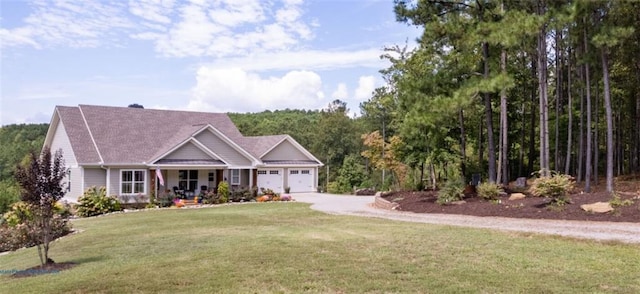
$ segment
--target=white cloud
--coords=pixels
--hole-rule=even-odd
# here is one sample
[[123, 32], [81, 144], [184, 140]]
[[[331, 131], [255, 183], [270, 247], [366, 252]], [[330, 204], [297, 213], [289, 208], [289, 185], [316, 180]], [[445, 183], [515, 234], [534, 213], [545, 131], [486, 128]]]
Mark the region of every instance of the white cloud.
[[257, 74], [245, 71], [239, 68], [232, 68], [222, 69], [203, 66], [197, 72], [197, 84], [193, 89], [193, 96], [187, 107], [191, 110], [223, 112], [251, 112], [289, 108], [298, 109], [317, 109], [323, 104], [322, 81], [318, 74], [308, 71], [291, 71], [280, 77], [262, 77]]
[[354, 94], [354, 98], [359, 101], [363, 101], [368, 99], [371, 98], [372, 94], [376, 87], [376, 80], [374, 76], [363, 76], [359, 78], [358, 86]]
[[208, 66], [221, 68], [238, 67], [251, 71], [283, 70], [287, 70], [292, 68], [310, 70], [322, 70], [346, 68], [357, 67], [365, 67], [377, 69], [386, 66], [388, 62], [378, 57], [384, 52], [380, 49], [368, 49], [353, 51], [332, 51], [304, 50], [284, 52], [280, 52], [256, 53], [241, 57], [236, 57], [217, 59]]
[[33, 10], [30, 15], [23, 19], [23, 25], [0, 29], [0, 40], [3, 47], [30, 46], [36, 48], [43, 48], [59, 46], [78, 47], [121, 46], [124, 37], [154, 42], [156, 51], [161, 55], [171, 57], [192, 57], [211, 56], [216, 57], [239, 56], [257, 52], [288, 50], [300, 45], [302, 41], [313, 39], [313, 34], [309, 26], [302, 18], [304, 13], [301, 1], [286, 1], [279, 3], [256, 0], [238, 1], [234, 0], [177, 2], [173, 0], [132, 0], [127, 3], [92, 0], [72, 2], [64, 0], [46, 1], [34, 0], [31, 6]]
[[333, 99], [337, 99], [344, 100], [348, 98], [348, 91], [347, 87], [345, 83], [339, 83], [336, 89], [332, 94], [331, 96]]
[[113, 30], [131, 29], [135, 27], [133, 23], [121, 15], [122, 7], [118, 2], [106, 4], [101, 1], [84, 1], [72, 2], [61, 0], [55, 1], [36, 1], [32, 3], [33, 12], [23, 20], [24, 25], [12, 28], [5, 28], [0, 31], [0, 40], [3, 47], [28, 45], [38, 49], [47, 46], [94, 47], [110, 43], [117, 39]]
[[165, 56], [174, 57], [205, 56], [221, 57], [238, 56], [262, 52], [283, 51], [299, 45], [301, 40], [311, 39], [313, 35], [308, 25], [301, 20], [303, 12], [297, 4], [286, 3], [273, 12], [275, 3], [256, 0], [244, 1], [225, 0], [215, 2], [203, 1], [199, 2], [193, 1], [189, 5], [180, 7], [180, 17], [175, 23], [167, 27], [168, 32], [157, 35], [151, 35], [146, 32], [131, 35], [136, 38], [148, 40], [155, 38], [156, 51]]

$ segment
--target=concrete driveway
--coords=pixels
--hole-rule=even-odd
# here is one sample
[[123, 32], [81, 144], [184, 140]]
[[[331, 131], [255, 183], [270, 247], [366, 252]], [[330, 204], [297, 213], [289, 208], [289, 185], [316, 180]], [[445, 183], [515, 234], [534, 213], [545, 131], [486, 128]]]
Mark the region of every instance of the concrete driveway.
[[373, 208], [374, 196], [360, 196], [338, 195], [319, 193], [301, 193], [292, 195], [299, 202], [311, 203], [312, 209], [332, 214], [382, 218], [395, 220], [443, 225], [447, 225], [533, 233], [558, 235], [577, 238], [607, 241], [619, 241], [627, 243], [640, 243], [640, 223], [632, 223], [602, 222], [580, 221], [523, 219], [496, 217], [482, 217], [445, 214], [427, 214], [395, 211]]

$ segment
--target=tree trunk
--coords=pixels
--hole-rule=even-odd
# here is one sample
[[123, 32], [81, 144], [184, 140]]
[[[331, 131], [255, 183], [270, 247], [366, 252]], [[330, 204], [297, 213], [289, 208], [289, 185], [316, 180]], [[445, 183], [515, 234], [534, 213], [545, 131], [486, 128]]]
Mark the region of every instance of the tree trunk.
[[561, 47], [561, 43], [562, 33], [560, 29], [556, 29], [555, 48], [556, 52], [555, 57], [555, 70], [556, 86], [555, 121], [555, 132], [554, 155], [554, 170], [560, 170], [559, 143], [559, 129], [560, 111], [560, 107], [562, 88], [562, 71], [561, 56], [562, 52]]
[[597, 186], [599, 182], [598, 174], [599, 176], [599, 135], [598, 137], [599, 129], [599, 84], [597, 81], [595, 84], [594, 106], [595, 118], [595, 124], [593, 136], [594, 136], [593, 150], [594, 154], [593, 163], [593, 176], [594, 182]]
[[610, 193], [613, 192], [613, 131], [612, 114], [610, 92], [609, 78], [608, 55], [606, 47], [602, 49], [601, 54], [604, 88], [605, 110], [605, 116], [607, 127], [607, 152], [606, 156], [607, 160], [606, 166], [606, 191]]
[[459, 111], [460, 136], [461, 152], [462, 159], [461, 168], [462, 173], [463, 177], [466, 176], [466, 138], [465, 140], [466, 136], [464, 125], [464, 113], [462, 107]]
[[[535, 149], [535, 122], [536, 114], [535, 116], [536, 108], [535, 110], [536, 93], [535, 88], [536, 90], [536, 85], [531, 84], [531, 109], [530, 120], [529, 145], [528, 160], [529, 158], [528, 167], [528, 173], [531, 174], [534, 170], [533, 165], [534, 167]], [[532, 75], [534, 78], [537, 73], [537, 68], [535, 59], [532, 57], [531, 63]]]
[[[538, 37], [538, 84], [539, 94], [540, 138], [540, 170], [542, 176], [548, 176], [550, 173], [549, 158], [549, 149], [548, 116], [548, 105], [547, 82], [547, 72], [546, 49], [546, 30], [543, 26], [540, 31]], [[541, 16], [543, 13], [543, 8], [542, 3], [538, 10]]]
[[571, 69], [571, 50], [569, 46], [568, 58], [567, 81], [568, 108], [567, 106], [568, 114], [567, 141], [566, 157], [565, 161], [564, 174], [569, 174], [570, 172], [571, 155], [572, 149], [571, 151], [572, 143], [572, 118], [573, 114], [572, 89], [571, 79], [572, 74]]
[[[493, 121], [492, 108], [491, 97], [490, 93], [486, 92], [484, 94], [485, 114], [487, 134], [487, 141], [488, 163], [488, 180], [491, 184], [496, 182], [496, 162], [495, 145], [493, 131]], [[489, 77], [488, 45], [487, 41], [482, 44], [482, 50], [484, 69], [484, 79], [488, 79]]]
[[[584, 159], [584, 144], [585, 146], [584, 137], [584, 116], [585, 118], [584, 106], [586, 98], [585, 95], [585, 87], [580, 87], [580, 110], [579, 133], [579, 149], [577, 159], [577, 182], [582, 182], [584, 173], [583, 167]], [[584, 83], [584, 72], [583, 67], [578, 69], [579, 80]]]
[[[506, 90], [502, 89], [500, 96], [500, 117], [501, 127], [500, 131], [501, 135], [500, 142], [500, 169], [498, 172], [502, 171], [498, 179], [500, 181], [505, 185], [507, 185], [509, 181], [508, 172], [508, 130], [507, 101]], [[505, 50], [502, 50], [501, 55], [501, 68], [502, 72], [506, 74], [506, 70], [507, 54]]]
[[[591, 107], [590, 75], [589, 68], [589, 64], [587, 63], [583, 66], [585, 66], [586, 107], [586, 111], [587, 115], [586, 120], [586, 152], [585, 159], [586, 157], [585, 170], [585, 186], [584, 190], [588, 193], [590, 192], [591, 177], [592, 167], [592, 135], [591, 122], [592, 118]], [[584, 54], [588, 55], [587, 33], [585, 28], [583, 32]]]

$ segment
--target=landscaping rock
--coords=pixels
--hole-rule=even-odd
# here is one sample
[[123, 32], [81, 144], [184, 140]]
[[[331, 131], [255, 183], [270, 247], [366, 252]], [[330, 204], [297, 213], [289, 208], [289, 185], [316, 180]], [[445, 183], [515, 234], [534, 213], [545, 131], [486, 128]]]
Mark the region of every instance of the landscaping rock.
[[512, 193], [509, 198], [509, 200], [517, 200], [526, 198], [526, 195], [522, 193]]
[[584, 204], [580, 206], [582, 209], [588, 212], [601, 213], [606, 213], [614, 210], [610, 203], [606, 202], [595, 202], [597, 203], [588, 204]]
[[525, 177], [520, 177], [516, 179], [516, 181], [515, 186], [520, 188], [524, 188], [526, 186], [527, 182], [527, 178]]
[[462, 200], [458, 200], [460, 201], [453, 201], [449, 204], [456, 205], [461, 205], [466, 203], [466, 201]]
[[355, 191], [355, 195], [360, 196], [365, 196], [376, 195], [376, 191], [374, 189], [370, 188], [362, 188], [364, 189], [359, 189]]

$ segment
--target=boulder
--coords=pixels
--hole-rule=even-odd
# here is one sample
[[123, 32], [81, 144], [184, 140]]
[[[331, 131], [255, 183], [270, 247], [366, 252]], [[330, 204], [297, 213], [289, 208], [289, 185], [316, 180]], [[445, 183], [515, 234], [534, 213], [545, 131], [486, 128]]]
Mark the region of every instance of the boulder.
[[526, 198], [526, 195], [522, 193], [512, 193], [509, 197], [508, 199], [511, 200], [517, 200]]
[[524, 188], [526, 186], [527, 182], [527, 178], [525, 177], [520, 177], [516, 179], [516, 181], [515, 186], [519, 188]]
[[606, 202], [595, 202], [597, 203], [588, 204], [584, 204], [580, 206], [581, 208], [582, 209], [588, 212], [601, 213], [606, 213], [614, 210], [610, 203]]

